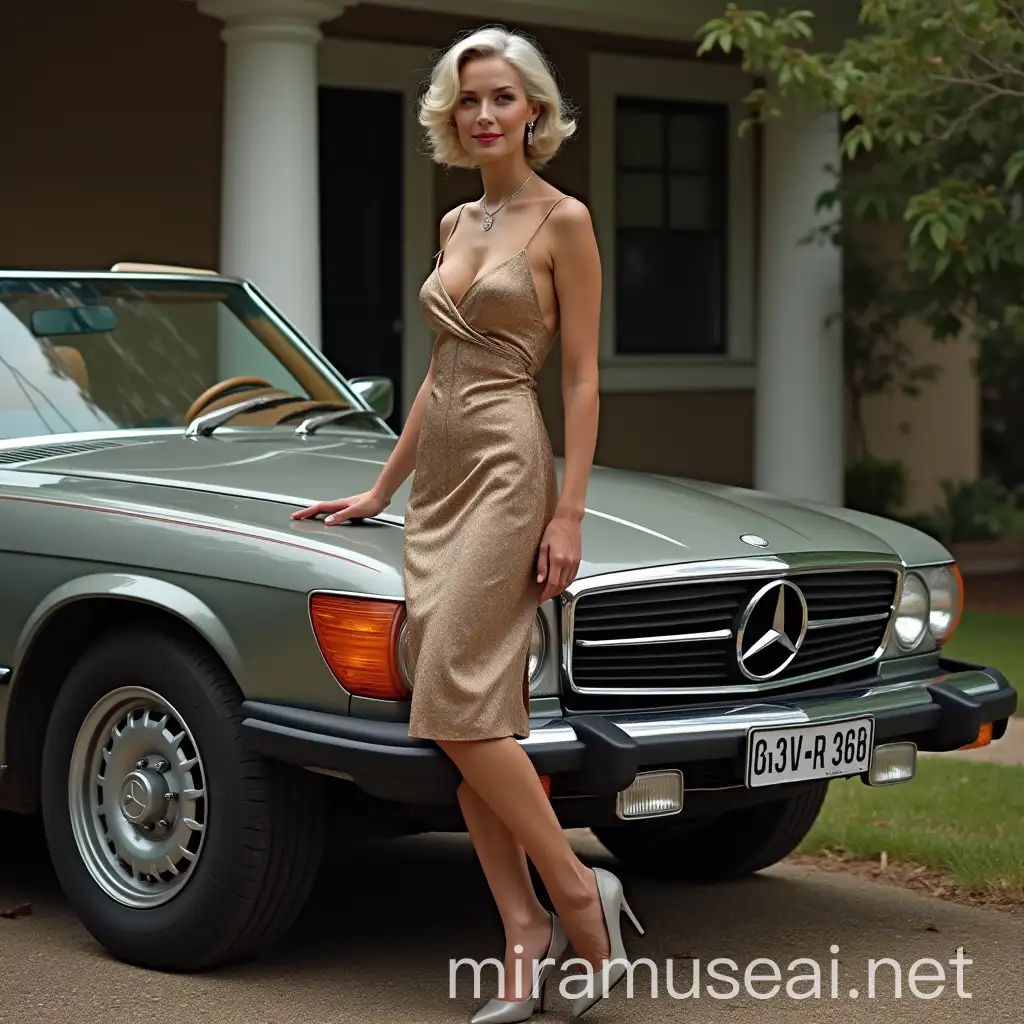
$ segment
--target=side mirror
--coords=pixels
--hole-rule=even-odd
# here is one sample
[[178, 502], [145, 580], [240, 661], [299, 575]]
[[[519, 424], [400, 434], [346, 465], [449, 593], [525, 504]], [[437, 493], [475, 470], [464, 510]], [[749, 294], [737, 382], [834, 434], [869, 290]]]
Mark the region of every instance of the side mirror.
[[348, 382], [352, 389], [384, 419], [391, 417], [394, 407], [394, 385], [390, 378], [379, 376], [352, 378]]

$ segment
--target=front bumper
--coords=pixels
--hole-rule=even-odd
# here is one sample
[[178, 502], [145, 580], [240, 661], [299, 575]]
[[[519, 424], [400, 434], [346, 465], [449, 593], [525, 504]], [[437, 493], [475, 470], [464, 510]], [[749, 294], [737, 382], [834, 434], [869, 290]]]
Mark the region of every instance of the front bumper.
[[[837, 692], [801, 694], [779, 699], [664, 712], [571, 715], [534, 722], [530, 737], [519, 741], [540, 774], [552, 777], [552, 796], [608, 798], [628, 787], [638, 772], [667, 767], [682, 768], [687, 790], [730, 790], [742, 785], [747, 733], [753, 728], [823, 723], [866, 714], [875, 718], [875, 743], [913, 740], [921, 751], [953, 751], [975, 740], [983, 723], [995, 723], [994, 738], [1000, 738], [1017, 705], [1017, 693], [996, 669], [943, 660], [938, 675], [896, 680], [872, 679]], [[435, 743], [408, 737], [406, 723], [353, 718], [269, 703], [245, 702], [243, 727], [251, 747], [269, 757], [347, 778], [373, 797], [404, 803], [454, 803], [461, 775]]]

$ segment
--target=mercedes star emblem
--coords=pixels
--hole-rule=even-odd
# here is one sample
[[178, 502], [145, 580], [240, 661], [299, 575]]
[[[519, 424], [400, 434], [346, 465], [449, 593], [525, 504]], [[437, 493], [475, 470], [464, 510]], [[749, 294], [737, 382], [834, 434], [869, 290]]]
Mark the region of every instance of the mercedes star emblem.
[[145, 789], [139, 779], [130, 777], [127, 781], [122, 794], [122, 808], [126, 818], [130, 821], [135, 822], [141, 820], [145, 815], [147, 808]]
[[807, 631], [808, 615], [805, 597], [797, 586], [785, 580], [776, 580], [765, 585], [755, 594], [744, 611], [737, 634], [736, 650], [739, 669], [748, 678], [758, 681], [768, 680], [780, 674], [790, 665], [800, 649]]

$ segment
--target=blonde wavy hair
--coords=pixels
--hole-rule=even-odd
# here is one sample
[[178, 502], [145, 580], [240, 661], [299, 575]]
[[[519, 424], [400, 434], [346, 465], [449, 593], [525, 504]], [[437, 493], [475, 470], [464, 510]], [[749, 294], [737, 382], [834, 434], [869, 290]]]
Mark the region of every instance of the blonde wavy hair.
[[569, 105], [560, 92], [552, 66], [534, 42], [519, 33], [496, 26], [476, 30], [456, 41], [435, 63], [429, 84], [420, 101], [419, 122], [425, 129], [429, 147], [435, 162], [454, 167], [476, 167], [460, 143], [453, 115], [461, 92], [460, 71], [468, 60], [483, 57], [501, 57], [517, 70], [524, 84], [527, 100], [540, 104], [540, 113], [534, 124], [532, 143], [526, 149], [527, 162], [536, 170], [550, 161], [565, 140], [575, 133], [577, 125]]

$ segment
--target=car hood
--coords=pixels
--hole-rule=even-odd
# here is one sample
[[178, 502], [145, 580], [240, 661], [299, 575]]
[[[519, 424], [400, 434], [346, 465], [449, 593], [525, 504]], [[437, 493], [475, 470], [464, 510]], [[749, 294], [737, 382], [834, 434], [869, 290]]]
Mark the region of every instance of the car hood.
[[[193, 440], [178, 435], [119, 439], [90, 449], [89, 443], [47, 446], [43, 456], [18, 460], [10, 449], [0, 454], [4, 469], [62, 480], [62, 488], [196, 511], [197, 495], [205, 495], [221, 515], [227, 506], [233, 518], [287, 531], [301, 527], [344, 544], [346, 532], [317, 523], [292, 522], [284, 510], [369, 489], [376, 480], [394, 445], [393, 438], [337, 432], [305, 439], [271, 433], [240, 433]], [[805, 502], [793, 501], [744, 488], [595, 466], [590, 477], [583, 528], [583, 576], [634, 567], [763, 554], [846, 552], [853, 554], [898, 554], [906, 560], [943, 556], [943, 549], [922, 534], [889, 521]], [[401, 525], [411, 479], [400, 488], [382, 518]], [[757, 547], [742, 539], [750, 534], [764, 539], [766, 546]], [[555, 462], [561, 479], [562, 459]]]

